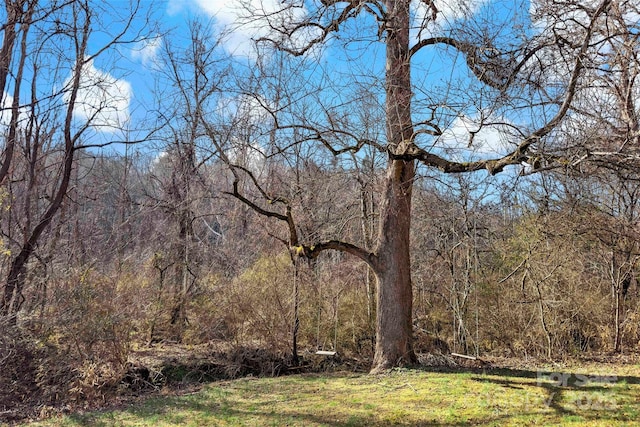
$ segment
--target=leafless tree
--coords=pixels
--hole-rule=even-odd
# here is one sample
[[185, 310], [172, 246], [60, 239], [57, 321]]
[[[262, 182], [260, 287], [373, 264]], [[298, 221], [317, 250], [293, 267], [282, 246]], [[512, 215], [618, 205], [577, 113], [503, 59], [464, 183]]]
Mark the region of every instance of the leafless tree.
[[621, 351], [622, 339], [622, 328], [625, 316], [625, 302], [629, 288], [635, 280], [635, 271], [638, 254], [636, 234], [638, 223], [638, 176], [636, 172], [640, 161], [639, 149], [640, 145], [640, 25], [637, 20], [640, 7], [633, 1], [614, 1], [606, 12], [604, 24], [595, 30], [598, 48], [585, 64], [583, 83], [577, 92], [561, 134], [563, 142], [562, 148], [567, 164], [572, 166], [571, 179], [589, 181], [591, 193], [587, 197], [593, 210], [593, 223], [590, 227], [606, 249], [608, 261], [604, 262], [610, 279], [614, 304], [613, 317], [614, 332], [613, 347], [616, 352]]
[[[106, 32], [110, 37], [100, 47], [89, 49], [89, 39], [99, 23], [96, 16], [114, 12], [103, 5], [84, 1], [54, 2], [8, 2], [9, 18], [18, 20], [5, 27], [9, 32], [19, 21], [22, 35], [19, 54], [12, 56], [18, 59], [11, 84], [15, 90], [6, 140], [3, 168], [7, 168], [14, 175], [5, 180], [5, 187], [10, 195], [7, 212], [8, 230], [4, 231], [11, 253], [0, 303], [0, 315], [10, 317], [13, 322], [25, 298], [23, 294], [28, 263], [38, 248], [39, 242], [64, 204], [73, 180], [77, 154], [90, 141], [82, 140], [93, 126], [100, 125], [100, 116], [111, 107], [106, 99], [97, 105], [88, 105], [86, 97], [80, 96], [87, 87], [87, 76], [95, 59], [117, 45], [139, 41], [142, 33], [128, 34], [140, 5], [132, 2], [120, 27]], [[9, 163], [18, 163], [11, 150], [19, 151], [21, 158], [18, 167], [9, 168]], [[86, 116], [83, 120], [77, 113], [81, 108]], [[2, 49], [12, 47], [6, 43]], [[10, 218], [19, 219], [14, 224]], [[29, 90], [20, 90], [27, 85]]]
[[[415, 3], [426, 11], [418, 25], [418, 38], [414, 37], [411, 2], [407, 0], [389, 0], [378, 2], [345, 2], [329, 0], [306, 5], [295, 2], [283, 2], [278, 10], [257, 9], [246, 3], [246, 23], [269, 26], [272, 32], [257, 39], [262, 53], [270, 58], [291, 55], [280, 72], [260, 75], [261, 86], [249, 91], [261, 108], [269, 113], [271, 127], [266, 132], [276, 144], [276, 154], [288, 155], [297, 145], [316, 144], [338, 158], [350, 152], [360, 152], [365, 146], [373, 148], [387, 158], [385, 183], [380, 190], [378, 236], [374, 247], [369, 248], [338, 238], [324, 240], [301, 234], [292, 199], [270, 191], [251, 170], [238, 164], [225, 155], [217, 130], [203, 121], [209, 137], [234, 176], [231, 194], [260, 214], [282, 222], [288, 231], [286, 241], [296, 256], [312, 259], [328, 249], [346, 252], [366, 262], [377, 277], [376, 344], [373, 372], [416, 361], [412, 345], [412, 289], [410, 243], [412, 192], [418, 164], [447, 173], [459, 173], [486, 170], [493, 176], [511, 165], [531, 164], [531, 169], [541, 169], [539, 158], [544, 158], [544, 166], [560, 163], [559, 157], [545, 156], [546, 142], [553, 136], [573, 106], [590, 58], [603, 46], [599, 31], [605, 24], [612, 1], [605, 0], [594, 5], [576, 7], [585, 18], [583, 25], [570, 27], [563, 37], [531, 36], [514, 28], [505, 32], [493, 22], [470, 17], [443, 31], [429, 31], [439, 18], [438, 2], [424, 1]], [[449, 112], [464, 113], [447, 94], [454, 86], [447, 86], [442, 94], [428, 84], [428, 79], [416, 77], [416, 70], [432, 73], [428, 68], [420, 68], [421, 55], [428, 50], [461, 55], [465, 60], [468, 74], [476, 79], [467, 91], [470, 98], [479, 97], [478, 105], [499, 111], [529, 112], [531, 125], [514, 126], [505, 119], [502, 124], [511, 129], [510, 147], [498, 156], [465, 161], [449, 156], [437, 144], [453, 120]], [[318, 55], [317, 50], [329, 44], [336, 49], [341, 38], [348, 39], [343, 45], [363, 54], [371, 45], [384, 48], [384, 77], [370, 76], [369, 83], [379, 89], [384, 101], [386, 137], [371, 139], [352, 121], [344, 105], [354, 106], [347, 101], [331, 103], [326, 85], [338, 82], [330, 72], [323, 74], [323, 82], [317, 86], [311, 81], [296, 87], [296, 79], [305, 72], [305, 64], [313, 63]], [[276, 83], [275, 74], [288, 89], [279, 91], [278, 103], [270, 99], [267, 81]], [[496, 124], [493, 118], [481, 117], [477, 130]], [[565, 20], [567, 15], [557, 16], [543, 11], [546, 20]], [[544, 76], [551, 66], [558, 70], [555, 80]], [[359, 26], [358, 41], [348, 32], [351, 25]], [[474, 146], [474, 129], [463, 144]], [[555, 2], [549, 2], [549, 10], [555, 11]], [[347, 67], [357, 67], [352, 61]]]
[[611, 292], [612, 309], [611, 324], [613, 333], [611, 343], [614, 352], [621, 352], [629, 302], [630, 292], [637, 283], [637, 268], [640, 257], [640, 248], [638, 248], [638, 222], [640, 218], [640, 190], [637, 174], [623, 171], [613, 172], [608, 167], [590, 175], [591, 191], [580, 212], [576, 212], [576, 218], [582, 219], [584, 232], [598, 244], [594, 246], [594, 262], [598, 263], [602, 276], [608, 279]]

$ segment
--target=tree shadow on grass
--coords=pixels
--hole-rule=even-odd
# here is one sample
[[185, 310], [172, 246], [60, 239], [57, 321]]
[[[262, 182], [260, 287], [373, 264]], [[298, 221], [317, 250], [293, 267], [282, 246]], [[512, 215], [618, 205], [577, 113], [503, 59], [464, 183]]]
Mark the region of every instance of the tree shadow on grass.
[[[640, 408], [640, 403], [637, 399], [638, 388], [632, 386], [640, 384], [640, 377], [628, 375], [621, 376], [588, 374], [575, 372], [571, 369], [554, 371], [542, 369], [539, 370], [485, 367], [458, 367], [418, 367], [422, 371], [429, 372], [471, 375], [470, 379], [477, 382], [492, 384], [517, 393], [526, 402], [521, 413], [501, 416], [503, 420], [507, 421], [517, 415], [536, 415], [536, 411], [547, 412], [546, 416], [573, 417], [584, 420], [609, 420], [613, 422], [625, 422], [636, 421]], [[474, 425], [490, 424], [499, 421], [494, 419], [472, 421]], [[535, 395], [535, 399], [529, 398]]]
[[[592, 379], [587, 382], [577, 374], [566, 374], [519, 369], [491, 368], [479, 369], [418, 367], [417, 371], [457, 374], [465, 374], [467, 380], [490, 385], [489, 398], [500, 387], [522, 396], [528, 393], [535, 394], [536, 398], [521, 406], [514, 406], [498, 397], [496, 407], [479, 400], [474, 404], [482, 407], [479, 413], [446, 421], [441, 420], [431, 407], [412, 413], [411, 419], [394, 419], [395, 425], [429, 426], [500, 425], [507, 423], [522, 422], [558, 423], [564, 419], [583, 420], [601, 420], [612, 423], [635, 421], [634, 414], [640, 411], [640, 403], [636, 400], [637, 388], [629, 386], [640, 384], [640, 378], [631, 376], [616, 377], [614, 383], [605, 384], [595, 381], [596, 376], [584, 376]], [[294, 426], [319, 425], [342, 427], [353, 426], [382, 426], [390, 424], [385, 413], [376, 409], [368, 413], [359, 412], [358, 408], [346, 409], [336, 414], [325, 408], [319, 410], [296, 408], [293, 401], [284, 414], [277, 412], [278, 399], [263, 399], [270, 393], [254, 390], [263, 397], [256, 402], [240, 401], [223, 390], [212, 390], [207, 393], [172, 397], [152, 398], [143, 405], [124, 410], [126, 423], [119, 422], [119, 415], [102, 414], [76, 415], [70, 417], [78, 426], [92, 426], [131, 425], [164, 423], [171, 425], [214, 425], [223, 423], [227, 425], [290, 425]], [[604, 393], [614, 393], [614, 402], [617, 398], [624, 408], [602, 408], [594, 410], [587, 405], [599, 402], [594, 398]], [[566, 396], [570, 392], [577, 392], [586, 399], [583, 405], [572, 405]], [[468, 396], [472, 405], [474, 397]], [[354, 374], [344, 373], [348, 377]]]
[[[389, 420], [382, 420], [360, 415], [349, 415], [342, 417], [320, 414], [313, 414], [302, 412], [291, 412], [285, 415], [267, 411], [252, 411], [228, 408], [219, 414], [215, 414], [216, 409], [209, 406], [194, 405], [182, 409], [187, 409], [193, 413], [189, 419], [170, 413], [175, 409], [169, 406], [163, 410], [157, 410], [152, 413], [136, 411], [130, 411], [129, 424], [117, 423], [117, 425], [152, 425], [158, 423], [165, 425], [181, 425], [185, 424], [194, 425], [217, 425], [221, 422], [225, 425], [261, 425], [316, 426], [349, 427], [364, 426], [381, 427], [390, 425]], [[408, 420], [404, 422], [397, 420], [391, 424], [419, 427], [430, 427], [459, 426], [501, 424], [509, 419], [510, 415], [497, 415], [478, 419], [456, 422], [450, 422], [426, 420]], [[89, 416], [72, 416], [75, 425], [90, 427], [110, 427], [114, 425], [114, 419], [102, 418], [95, 415]], [[199, 419], [202, 414], [205, 424], [194, 423], [193, 418]]]
[[554, 370], [546, 369], [541, 369], [535, 370], [510, 368], [486, 366], [482, 367], [460, 367], [418, 366], [414, 369], [426, 372], [461, 374], [475, 374], [543, 380], [548, 380], [552, 382], [562, 381], [562, 385], [566, 387], [582, 387], [585, 381], [591, 386], [597, 383], [606, 383], [610, 384], [623, 383], [631, 385], [636, 385], [640, 384], [640, 377], [634, 376], [609, 376], [590, 374], [585, 374], [582, 372], [575, 372], [571, 369], [558, 369]]

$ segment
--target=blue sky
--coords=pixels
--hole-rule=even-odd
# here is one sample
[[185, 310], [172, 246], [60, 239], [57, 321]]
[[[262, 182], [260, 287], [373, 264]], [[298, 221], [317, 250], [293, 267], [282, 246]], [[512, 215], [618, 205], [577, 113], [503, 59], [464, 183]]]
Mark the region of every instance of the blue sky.
[[[85, 88], [81, 91], [75, 117], [78, 123], [86, 122], [88, 117], [94, 116], [91, 131], [85, 136], [98, 143], [114, 139], [134, 139], [143, 134], [157, 102], [154, 92], [157, 88], [160, 63], [159, 56], [169, 37], [173, 46], [188, 42], [190, 21], [198, 19], [211, 24], [211, 31], [217, 35], [227, 30], [221, 48], [225, 53], [234, 57], [240, 62], [249, 63], [255, 59], [252, 39], [270, 35], [265, 21], [243, 21], [239, 0], [176, 0], [160, 1], [142, 0], [141, 18], [134, 22], [127, 38], [131, 38], [143, 27], [145, 14], [149, 12], [158, 25], [157, 29], [147, 26], [151, 38], [135, 43], [125, 43], [101, 55], [86, 65], [81, 84]], [[310, 56], [319, 63], [323, 72], [341, 76], [342, 84], [348, 86], [350, 79], [355, 79], [360, 74], [379, 75], [381, 82], [384, 68], [384, 47], [376, 41], [375, 30], [368, 29], [370, 36], [352, 45], [349, 51], [343, 49], [341, 42], [332, 42]], [[452, 23], [482, 13], [491, 0], [435, 0], [439, 18], [420, 32], [417, 26], [430, 11], [423, 7], [421, 2], [415, 1], [414, 11], [416, 26], [412, 33], [415, 39], [440, 33]], [[129, 2], [125, 0], [105, 2], [98, 16], [97, 30], [90, 41], [89, 54], [94, 54], [102, 47], [109, 34], [119, 31], [121, 20]], [[454, 77], [458, 71], [456, 55], [431, 52], [420, 56], [414, 68], [426, 85], [440, 83], [439, 73], [445, 71], [445, 77]], [[473, 117], [460, 117], [447, 134], [452, 141], [467, 134], [469, 129], [473, 129]], [[313, 2], [284, 14], [273, 14], [272, 19], [278, 23], [298, 20], [310, 13]], [[250, 8], [262, 9], [268, 14], [281, 8], [281, 0], [246, 0]], [[477, 137], [478, 149], [482, 151], [482, 139], [494, 141], [486, 144], [493, 146], [500, 133], [494, 129]], [[362, 33], [363, 19], [343, 29], [354, 34]], [[303, 33], [291, 42], [294, 46], [302, 39], [314, 38], [314, 33]], [[6, 107], [11, 104], [11, 97], [5, 93], [2, 104]], [[0, 120], [6, 123], [8, 115], [4, 112]], [[340, 97], [340, 89], [336, 89], [332, 96]]]
[[[252, 39], [269, 34], [263, 22], [243, 23], [237, 0], [170, 0], [156, 8], [156, 15], [164, 29], [171, 29], [171, 42], [175, 45], [183, 37], [188, 38], [188, 21], [198, 18], [212, 24], [212, 31], [219, 33], [226, 29], [234, 30], [225, 36], [222, 48], [228, 54], [236, 57], [240, 61], [251, 61], [254, 57]], [[130, 125], [141, 118], [152, 103], [151, 94], [154, 70], [158, 64], [157, 59], [166, 40], [158, 36], [137, 45], [124, 55], [130, 63], [122, 69], [121, 85], [130, 92], [129, 112], [131, 116]], [[360, 45], [365, 53], [358, 52], [357, 46], [348, 53], [335, 42], [326, 46], [321, 53], [316, 52], [316, 59], [324, 70], [342, 74], [347, 81], [352, 76], [366, 73], [382, 76], [384, 71], [384, 49], [381, 44], [363, 40]], [[437, 21], [419, 33], [417, 28], [411, 32], [414, 38], [431, 36], [445, 30], [451, 23], [476, 15], [486, 15], [502, 9], [505, 16], [513, 19], [513, 10], [500, 6], [489, 12], [483, 9], [489, 4], [489, 0], [441, 0], [436, 2], [439, 13]], [[458, 63], [461, 59], [453, 55], [432, 52], [420, 57], [420, 64], [416, 64], [414, 69], [424, 71], [424, 75], [434, 79], [433, 84], [439, 84], [440, 73], [444, 71], [446, 77], [456, 77], [451, 73], [465, 72], [464, 62]], [[451, 146], [459, 138], [466, 139], [469, 130], [474, 130], [474, 117], [459, 117], [443, 139]], [[500, 129], [488, 129], [482, 131], [475, 139], [477, 151], [484, 153], [493, 152], [501, 139]], [[263, 8], [267, 12], [278, 11], [280, 0], [250, 0], [250, 6]], [[429, 12], [417, 2], [414, 10], [416, 23], [421, 22], [423, 16]], [[310, 11], [303, 7], [286, 15], [286, 19], [296, 19], [304, 16]], [[347, 61], [347, 56], [359, 56], [359, 62]], [[354, 24], [345, 31], [359, 31]], [[362, 20], [356, 25], [362, 25]]]
[[[176, 0], [160, 1], [142, 0], [159, 24], [157, 30], [150, 28], [150, 38], [141, 42], [120, 45], [114, 53], [107, 52], [86, 66], [80, 105], [76, 110], [76, 120], [81, 122], [96, 112], [95, 105], [101, 105], [101, 111], [95, 118], [91, 137], [98, 142], [113, 139], [137, 138], [153, 116], [150, 111], [157, 106], [154, 94], [157, 83], [158, 67], [162, 66], [158, 58], [168, 39], [174, 47], [189, 40], [189, 22], [198, 19], [211, 24], [211, 31], [216, 35], [228, 30], [221, 47], [225, 53], [246, 64], [254, 60], [252, 39], [270, 34], [264, 21], [241, 21], [240, 0]], [[416, 90], [416, 116], [420, 110], [420, 102], [427, 101], [432, 87], [447, 85], [451, 79], [462, 86], [459, 90], [460, 102], [468, 105], [454, 112], [443, 122], [448, 128], [439, 140], [441, 147], [466, 151], [470, 131], [477, 131], [479, 119], [513, 122], [521, 119], [514, 116], [507, 119], [498, 113], [489, 110], [481, 103], [471, 107], [481, 92], [475, 92], [477, 86], [462, 87], [471, 81], [463, 57], [450, 49], [429, 48], [413, 60], [414, 79], [426, 90]], [[528, 25], [530, 10], [528, 1], [516, 2], [505, 0], [435, 0], [439, 18], [420, 31], [418, 25], [428, 11], [416, 0], [414, 10], [416, 24], [412, 34], [415, 39], [445, 32], [451, 25], [468, 18], [487, 21], [493, 26], [503, 24], [503, 31], [511, 37], [516, 37], [513, 23]], [[382, 44], [375, 41], [375, 33], [353, 45], [349, 51], [344, 49], [343, 39], [330, 42], [321, 52], [314, 52], [311, 59], [316, 60], [323, 72], [341, 73], [342, 85], [359, 74], [378, 75], [382, 81], [384, 52]], [[504, 154], [508, 147], [505, 129], [495, 126], [483, 128], [475, 137], [473, 150], [478, 156], [493, 156]], [[128, 4], [127, 0], [117, 0], [105, 4], [115, 13], [100, 15], [105, 31], [117, 31], [119, 24], [116, 17], [119, 6]], [[310, 13], [311, 2], [282, 16], [274, 14], [276, 22], [299, 19]], [[277, 11], [281, 4], [280, 0], [247, 0], [250, 7], [263, 8], [266, 13]], [[100, 48], [104, 36], [98, 32], [91, 42], [90, 53]], [[361, 34], [361, 20], [344, 28], [352, 34]], [[140, 28], [144, 22], [136, 20], [132, 33]], [[314, 34], [304, 33], [298, 39], [311, 38]], [[339, 98], [341, 89], [336, 89], [331, 96]], [[3, 100], [5, 107], [10, 99], [6, 94]], [[99, 86], [92, 85], [91, 81], [101, 81]], [[519, 124], [526, 124], [527, 117], [523, 117]]]

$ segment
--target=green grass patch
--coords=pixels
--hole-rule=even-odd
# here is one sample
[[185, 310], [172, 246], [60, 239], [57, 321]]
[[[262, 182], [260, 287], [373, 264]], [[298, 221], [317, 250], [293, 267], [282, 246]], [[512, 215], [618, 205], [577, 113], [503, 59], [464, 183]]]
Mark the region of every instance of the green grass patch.
[[209, 384], [196, 393], [183, 396], [153, 397], [126, 409], [72, 415], [47, 420], [32, 426], [308, 426], [377, 426], [400, 425], [416, 426], [483, 425], [487, 426], [554, 425], [599, 426], [634, 425], [640, 412], [640, 366], [626, 367], [622, 373], [556, 372], [505, 369], [480, 372], [433, 372], [425, 370], [396, 370], [381, 376], [346, 373], [323, 375], [299, 375], [274, 378], [248, 378]]

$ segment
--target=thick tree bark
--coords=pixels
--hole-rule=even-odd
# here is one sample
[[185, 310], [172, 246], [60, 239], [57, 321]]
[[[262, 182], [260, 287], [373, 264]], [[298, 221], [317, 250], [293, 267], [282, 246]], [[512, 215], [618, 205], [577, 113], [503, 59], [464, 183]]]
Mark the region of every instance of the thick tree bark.
[[[411, 201], [413, 181], [415, 176], [415, 160], [390, 159], [387, 172], [386, 185], [381, 208], [379, 245], [377, 249], [377, 263], [375, 269], [378, 281], [376, 333], [377, 337], [372, 372], [378, 372], [395, 366], [414, 363], [416, 358], [412, 346], [412, 294], [410, 248]], [[386, 28], [387, 33], [386, 66], [386, 110], [388, 149], [391, 154], [403, 154], [412, 147], [413, 129], [411, 113], [411, 88], [409, 34], [409, 0], [386, 0], [387, 13]]]
[[397, 366], [415, 363], [416, 359], [412, 344], [412, 291], [409, 237], [411, 218], [411, 204], [412, 184], [415, 172], [414, 162], [393, 161], [388, 169], [387, 186], [381, 213], [382, 219], [377, 263], [375, 268], [378, 281], [376, 331], [376, 345], [372, 373], [379, 372]]

